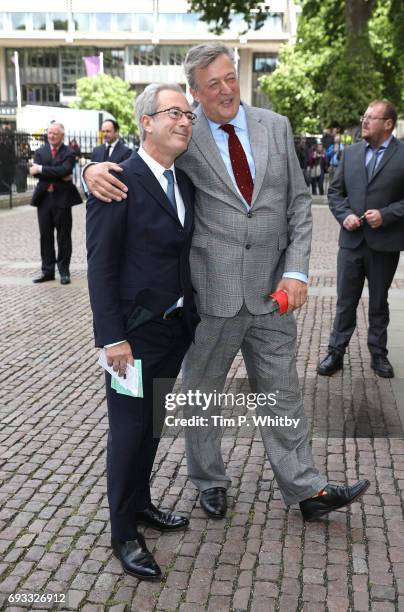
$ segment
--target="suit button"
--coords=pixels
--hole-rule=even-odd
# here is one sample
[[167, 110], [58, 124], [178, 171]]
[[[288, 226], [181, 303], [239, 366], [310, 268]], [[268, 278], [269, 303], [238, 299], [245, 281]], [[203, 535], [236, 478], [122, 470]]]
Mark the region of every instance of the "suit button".
[[183, 233], [184, 230], [180, 228], [178, 230], [179, 233]]
[[252, 247], [251, 246], [250, 244], [247, 244], [245, 248], [248, 250]]
[[248, 218], [252, 218], [253, 216], [253, 214], [250, 210], [247, 214], [247, 215]]

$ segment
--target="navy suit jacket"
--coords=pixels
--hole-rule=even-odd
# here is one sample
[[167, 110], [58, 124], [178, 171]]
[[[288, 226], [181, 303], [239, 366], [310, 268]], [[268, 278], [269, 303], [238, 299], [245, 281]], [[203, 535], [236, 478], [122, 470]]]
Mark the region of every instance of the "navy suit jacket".
[[130, 313], [137, 307], [145, 308], [155, 316], [159, 316], [184, 296], [184, 319], [189, 335], [193, 338], [195, 328], [199, 320], [194, 302], [189, 263], [189, 254], [194, 222], [193, 213], [194, 188], [189, 178], [180, 170], [176, 169], [177, 182], [185, 205], [185, 219], [183, 227], [161, 186], [147, 165], [138, 154], [134, 153], [131, 158], [121, 164], [123, 171], [118, 177], [128, 188], [128, 198], [121, 202], [104, 203], [91, 196], [88, 201], [86, 226], [87, 235], [88, 284], [91, 304], [93, 312], [96, 346], [103, 346], [128, 338], [127, 320]]
[[49, 183], [53, 185], [53, 189], [56, 205], [60, 208], [68, 208], [74, 205], [82, 202], [81, 196], [72, 181], [64, 181], [63, 178], [72, 174], [75, 163], [75, 153], [63, 143], [59, 148], [55, 157], [52, 157], [51, 149], [49, 144], [45, 144], [36, 151], [34, 157], [34, 163], [42, 165], [42, 173], [36, 176], [39, 180], [34, 192], [30, 205], [38, 207], [48, 192]]
[[[339, 240], [339, 246], [346, 248], [357, 248], [364, 239], [370, 248], [377, 251], [396, 252], [404, 250], [404, 144], [393, 137], [377, 167], [371, 181], [368, 183], [365, 164], [366, 143], [364, 142], [345, 147], [342, 160], [337, 169], [333, 180], [329, 188], [328, 195], [330, 210], [341, 225]], [[359, 230], [349, 231], [342, 227], [343, 222], [348, 215], [354, 213], [360, 217], [369, 209], [379, 209], [382, 216], [382, 226], [373, 230], [365, 221]]]
[[[115, 146], [110, 156], [107, 161], [116, 163], [120, 163], [124, 161], [130, 157], [133, 151], [127, 147], [120, 139]], [[104, 155], [106, 151], [107, 145], [103, 144], [95, 147], [92, 152], [91, 161], [96, 162], [104, 162]]]

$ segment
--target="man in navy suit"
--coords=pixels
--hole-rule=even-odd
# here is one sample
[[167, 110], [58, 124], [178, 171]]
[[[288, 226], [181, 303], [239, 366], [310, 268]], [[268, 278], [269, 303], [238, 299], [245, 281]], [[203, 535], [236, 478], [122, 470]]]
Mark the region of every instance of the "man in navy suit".
[[149, 481], [158, 444], [164, 413], [164, 395], [171, 390], [199, 320], [194, 302], [189, 265], [189, 253], [193, 228], [194, 186], [184, 173], [174, 167], [174, 159], [188, 148], [194, 116], [179, 85], [154, 84], [148, 86], [138, 98], [136, 107], [137, 123], [141, 129], [142, 147], [121, 165], [123, 181], [128, 189], [128, 197], [123, 204], [115, 202], [108, 207], [92, 195], [87, 204], [87, 238], [89, 291], [94, 320], [96, 346], [105, 348], [108, 364], [124, 376], [128, 362], [132, 366], [135, 358], [142, 360], [144, 398], [136, 398], [121, 394], [111, 388], [111, 376], [106, 374], [106, 387], [109, 421], [107, 456], [107, 482], [113, 550], [126, 572], [141, 579], [157, 579], [162, 573], [137, 529], [139, 523], [163, 531], [180, 529], [189, 525], [186, 518], [159, 510], [151, 502]]
[[[72, 180], [72, 174], [75, 162], [75, 153], [63, 143], [64, 135], [64, 128], [62, 124], [52, 121], [47, 132], [48, 143], [37, 150], [34, 156], [34, 162], [30, 169], [30, 174], [39, 179], [32, 198], [31, 205], [38, 208], [38, 218], [40, 233], [40, 245], [42, 264], [42, 275], [32, 281], [38, 283], [54, 280], [55, 276], [55, 263], [58, 268], [61, 284], [66, 285], [70, 283], [70, 273], [69, 269], [72, 250], [71, 232], [72, 228], [72, 218], [71, 207], [82, 202], [80, 195]], [[58, 252], [56, 259], [54, 243], [54, 232], [56, 228]]]
[[104, 139], [104, 144], [94, 147], [91, 157], [91, 161], [99, 162], [108, 161], [119, 163], [123, 162], [131, 156], [132, 152], [121, 140], [119, 134], [119, 125], [117, 121], [109, 119], [103, 122], [101, 129]]

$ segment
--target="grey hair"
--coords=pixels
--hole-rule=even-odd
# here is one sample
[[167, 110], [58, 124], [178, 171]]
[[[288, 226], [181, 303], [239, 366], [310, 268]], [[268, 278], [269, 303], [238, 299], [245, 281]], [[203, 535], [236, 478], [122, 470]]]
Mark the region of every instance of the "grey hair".
[[145, 133], [141, 123], [142, 116], [147, 115], [151, 115], [157, 111], [158, 103], [158, 96], [160, 92], [167, 90], [177, 92], [185, 95], [183, 90], [179, 84], [173, 83], [152, 83], [145, 87], [143, 91], [136, 99], [136, 103], [135, 116], [137, 125], [139, 129], [141, 143], [143, 142], [145, 137]]
[[234, 64], [234, 53], [232, 49], [221, 43], [203, 43], [189, 49], [183, 65], [186, 77], [186, 78], [191, 89], [197, 89], [197, 84], [195, 78], [195, 70], [198, 68], [205, 68], [221, 55], [226, 55]]
[[52, 127], [59, 127], [59, 129], [63, 134], [65, 133], [65, 129], [63, 124], [57, 121], [54, 120], [50, 122], [48, 126], [48, 129]]

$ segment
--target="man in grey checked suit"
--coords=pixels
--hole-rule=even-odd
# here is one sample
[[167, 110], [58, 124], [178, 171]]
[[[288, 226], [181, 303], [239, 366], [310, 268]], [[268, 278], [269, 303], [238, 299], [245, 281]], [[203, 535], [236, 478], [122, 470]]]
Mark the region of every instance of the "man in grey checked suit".
[[[196, 186], [195, 229], [190, 258], [192, 277], [201, 322], [197, 330], [195, 342], [186, 356], [183, 369], [184, 389], [221, 392], [232, 362], [238, 351], [242, 351], [252, 391], [263, 393], [278, 391], [276, 406], [267, 410], [267, 414], [299, 419], [299, 428], [261, 427], [261, 433], [267, 454], [286, 505], [299, 503], [305, 520], [313, 520], [358, 498], [369, 486], [369, 481], [361, 481], [350, 487], [330, 485], [314, 466], [309, 440], [309, 432], [300, 394], [295, 360], [296, 326], [292, 312], [306, 301], [311, 232], [310, 199], [295, 152], [292, 133], [287, 119], [270, 111], [251, 107], [240, 103], [240, 91], [231, 50], [224, 45], [212, 43], [196, 46], [188, 52], [184, 67], [193, 97], [199, 104], [196, 113], [198, 117], [187, 153], [177, 160], [177, 165], [187, 173]], [[186, 429], [186, 445], [189, 476], [201, 492], [201, 505], [210, 518], [221, 518], [227, 513], [226, 490], [230, 484], [221, 455], [221, 431], [213, 426]], [[124, 185], [108, 173], [109, 164], [88, 167], [85, 177], [87, 184], [97, 197], [106, 201], [123, 197]], [[288, 293], [289, 313], [280, 317], [267, 295], [277, 289], [282, 289]], [[230, 145], [236, 133], [236, 155]]]

